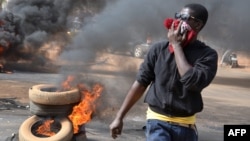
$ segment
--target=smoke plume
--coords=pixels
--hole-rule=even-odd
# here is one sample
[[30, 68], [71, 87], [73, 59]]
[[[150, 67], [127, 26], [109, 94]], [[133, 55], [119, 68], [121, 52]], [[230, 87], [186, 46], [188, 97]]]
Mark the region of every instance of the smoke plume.
[[[73, 62], [78, 61], [87, 62], [95, 59], [97, 53], [104, 51], [109, 46], [122, 50], [126, 48], [126, 44], [131, 41], [145, 41], [148, 35], [152, 36], [154, 40], [161, 40], [166, 39], [167, 32], [163, 25], [164, 18], [173, 17], [174, 13], [179, 11], [185, 4], [198, 1], [192, 0], [158, 0], [154, 1], [150, 0], [105, 0], [107, 1], [95, 0], [95, 5], [87, 0], [83, 1], [79, 0], [10, 0], [7, 6], [7, 10], [1, 13], [1, 18], [8, 22], [8, 18], [14, 23], [18, 23], [14, 30], [10, 23], [6, 33], [0, 33], [0, 37], [4, 39], [8, 38], [8, 41], [12, 41], [16, 45], [12, 51], [19, 50], [19, 54], [32, 50], [35, 55], [36, 51], [46, 43], [56, 41], [64, 43], [61, 58]], [[213, 48], [220, 49], [228, 49], [249, 51], [247, 44], [249, 29], [249, 16], [245, 16], [250, 2], [246, 0], [241, 0], [237, 1], [231, 0], [204, 0], [197, 2], [206, 6], [209, 12], [209, 18], [207, 24], [200, 35], [201, 39], [211, 44]], [[83, 25], [78, 33], [69, 40], [66, 34], [75, 15], [84, 18]], [[0, 40], [1, 46], [6, 46], [6, 40]], [[15, 20], [9, 13], [18, 17]], [[14, 34], [18, 31], [18, 35]], [[27, 56], [27, 52], [26, 54], [22, 56]]]

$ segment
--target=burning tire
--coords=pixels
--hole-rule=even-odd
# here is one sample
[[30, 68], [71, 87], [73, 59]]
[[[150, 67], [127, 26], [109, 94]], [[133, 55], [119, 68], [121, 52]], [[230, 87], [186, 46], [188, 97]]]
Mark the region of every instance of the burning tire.
[[72, 111], [73, 107], [74, 105], [75, 107], [75, 104], [59, 105], [45, 105], [33, 102], [34, 101], [30, 101], [30, 112], [35, 115], [42, 116], [53, 116], [51, 117], [56, 116], [54, 117], [59, 116], [67, 116]]
[[69, 141], [72, 139], [73, 135], [73, 128], [71, 122], [66, 118], [62, 118], [57, 120], [59, 124], [60, 129], [54, 135], [47, 137], [40, 137], [35, 134], [33, 132], [39, 124], [45, 120], [37, 116], [32, 116], [23, 122], [19, 129], [19, 141]]
[[34, 102], [37, 103], [47, 105], [64, 105], [76, 103], [80, 101], [81, 99], [81, 94], [78, 89], [79, 88], [75, 88], [71, 90], [67, 91], [58, 91], [58, 87], [54, 86], [56, 85], [46, 84], [39, 84], [41, 85], [36, 85], [30, 88], [29, 91], [29, 99]]

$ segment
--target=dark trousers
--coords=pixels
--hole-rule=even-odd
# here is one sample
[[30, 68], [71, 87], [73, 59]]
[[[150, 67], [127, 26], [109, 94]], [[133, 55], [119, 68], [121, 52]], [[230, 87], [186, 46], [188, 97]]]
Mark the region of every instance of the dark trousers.
[[146, 141], [198, 141], [198, 138], [197, 129], [195, 128], [184, 127], [179, 125], [169, 123], [164, 121], [148, 119], [147, 121], [145, 133], [146, 133]]

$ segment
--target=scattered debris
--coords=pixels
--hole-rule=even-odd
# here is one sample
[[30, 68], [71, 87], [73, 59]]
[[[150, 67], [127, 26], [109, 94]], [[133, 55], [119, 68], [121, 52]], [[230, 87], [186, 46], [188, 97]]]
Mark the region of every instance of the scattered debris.
[[0, 110], [4, 110], [19, 109], [27, 109], [29, 108], [28, 104], [27, 106], [22, 105], [14, 100], [17, 98], [0, 98]]
[[0, 73], [12, 74], [14, 72], [5, 68], [4, 67], [1, 63], [0, 66]]
[[18, 134], [14, 133], [13, 132], [11, 136], [6, 138], [5, 141], [19, 141], [18, 136]]

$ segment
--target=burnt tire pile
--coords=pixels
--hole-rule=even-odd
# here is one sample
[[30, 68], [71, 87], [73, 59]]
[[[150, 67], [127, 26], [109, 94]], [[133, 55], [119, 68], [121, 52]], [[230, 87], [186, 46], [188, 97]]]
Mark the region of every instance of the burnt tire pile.
[[[29, 89], [30, 111], [33, 115], [22, 123], [19, 129], [19, 141], [71, 141], [71, 140], [73, 136], [73, 127], [71, 122], [68, 118], [68, 116], [72, 110], [73, 106], [80, 102], [81, 98], [81, 95], [78, 89], [78, 88], [73, 89], [68, 91], [59, 92], [57, 91], [57, 87], [55, 85], [47, 84], [39, 84], [41, 85], [36, 85], [32, 87]], [[55, 135], [48, 137], [43, 138], [35, 135], [32, 131], [33, 129], [34, 131], [34, 126], [42, 122], [46, 119], [49, 119], [47, 118], [52, 118], [58, 122], [60, 126], [60, 129]]]

